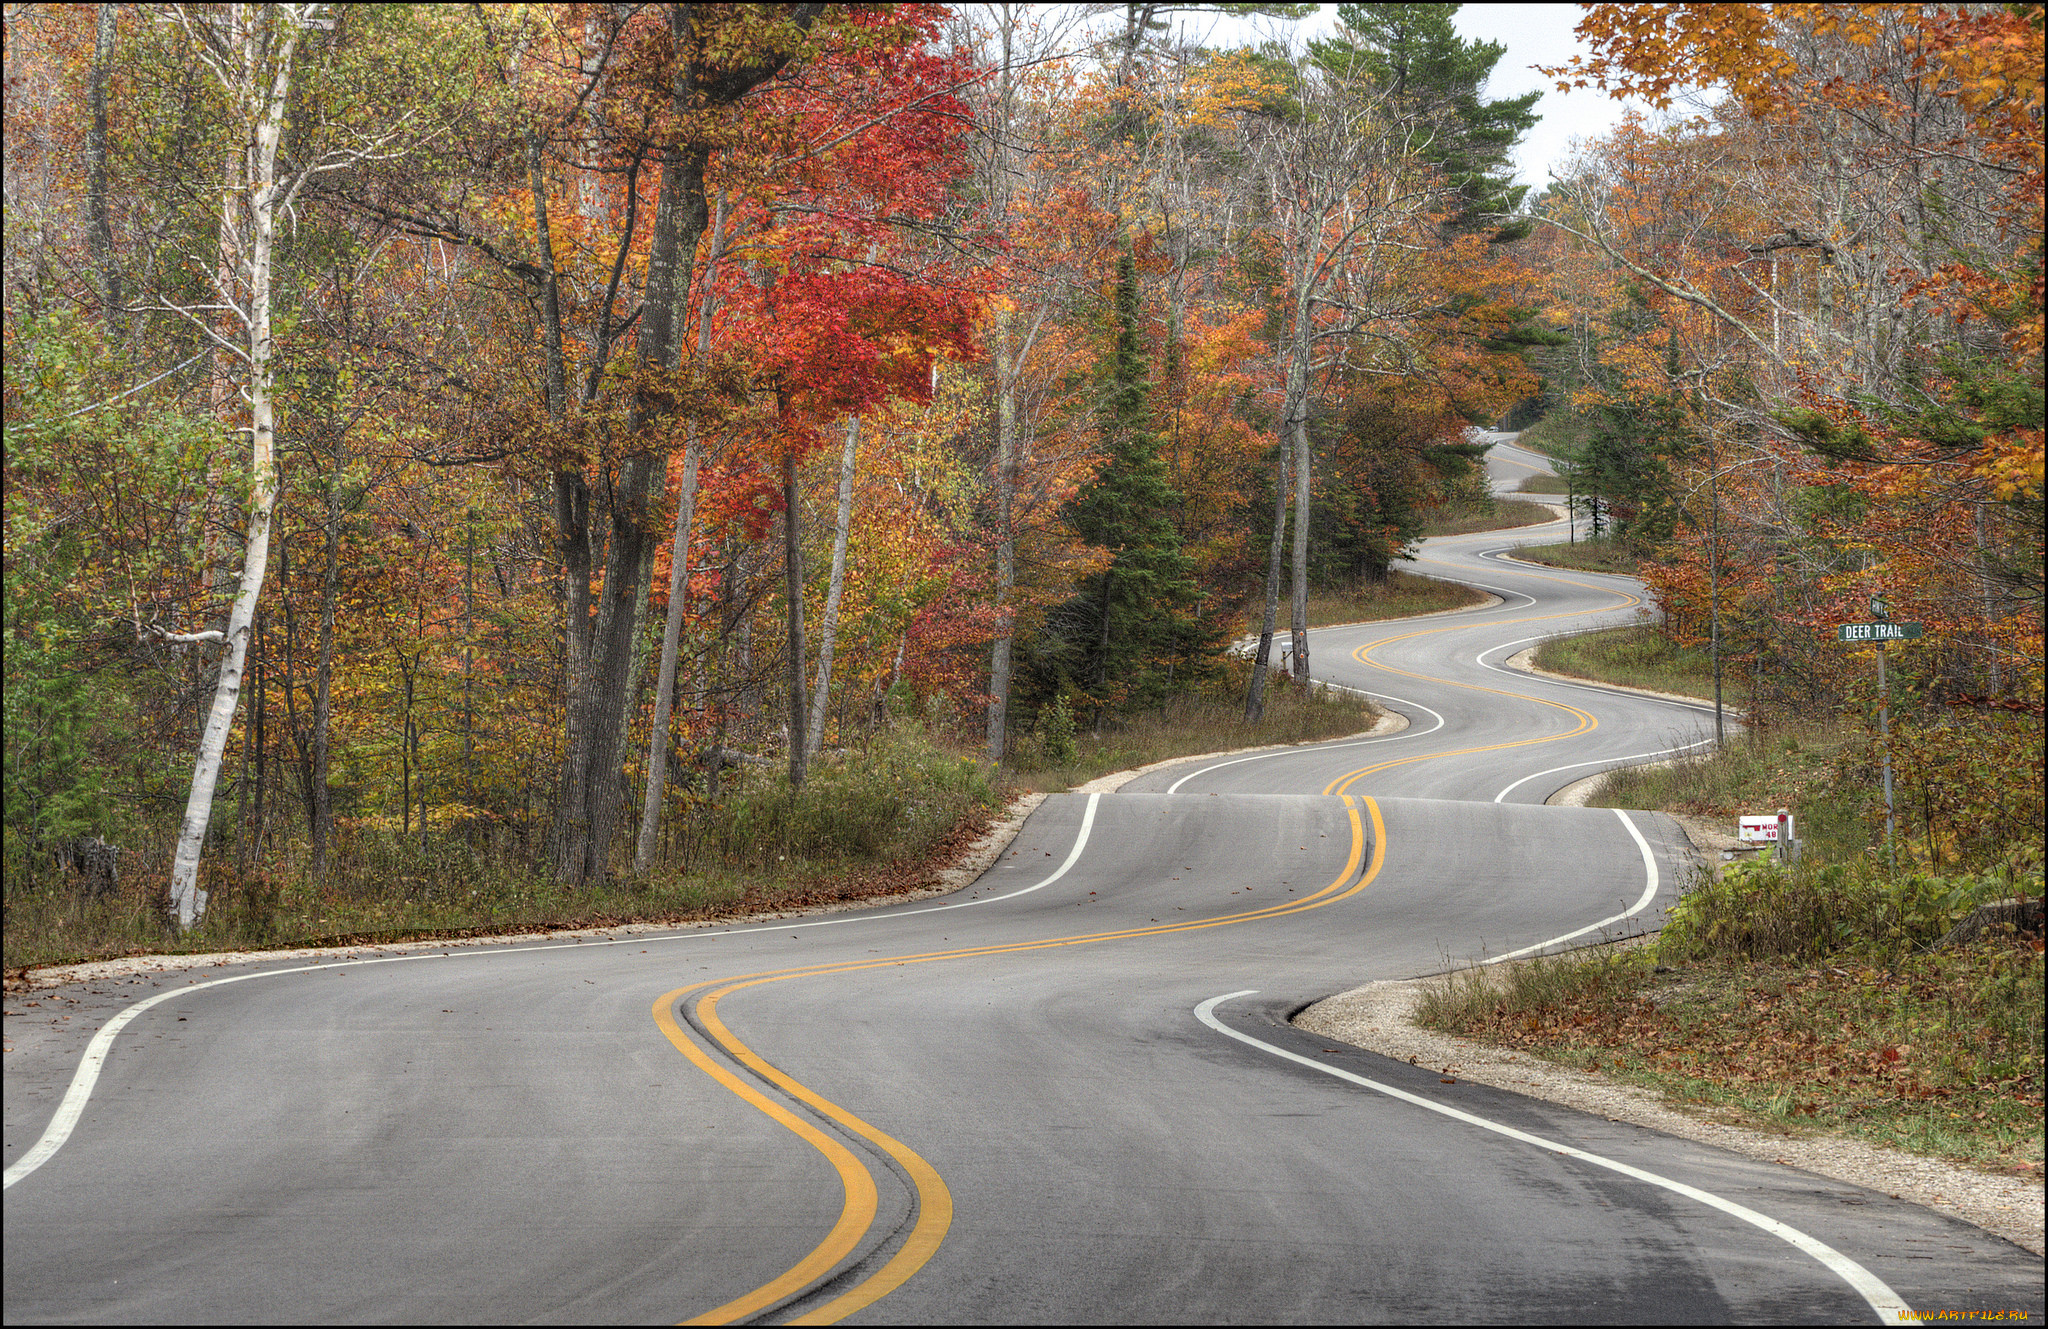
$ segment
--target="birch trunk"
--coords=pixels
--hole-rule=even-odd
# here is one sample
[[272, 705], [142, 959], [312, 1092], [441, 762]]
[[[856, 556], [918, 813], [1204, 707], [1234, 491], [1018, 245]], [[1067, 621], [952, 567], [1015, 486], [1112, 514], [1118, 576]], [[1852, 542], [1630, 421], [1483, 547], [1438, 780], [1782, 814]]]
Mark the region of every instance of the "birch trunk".
[[238, 588], [224, 635], [224, 652], [214, 698], [203, 733], [172, 866], [170, 891], [179, 930], [188, 930], [204, 912], [207, 894], [198, 888], [198, 870], [223, 756], [236, 713], [254, 620], [267, 568], [270, 533], [277, 494], [272, 389], [274, 351], [270, 318], [271, 270], [278, 188], [276, 160], [283, 127], [293, 52], [301, 31], [300, 17], [271, 7], [262, 21], [236, 11], [239, 69], [222, 60], [217, 68], [248, 124], [249, 134], [237, 191], [246, 200], [246, 243], [237, 243], [248, 287], [246, 322], [251, 445], [251, 486], [244, 558]]
[[807, 737], [807, 758], [814, 758], [820, 750], [828, 705], [837, 624], [843, 589], [860, 423], [858, 415], [848, 417], [839, 485], [833, 555], [827, 597], [820, 629], [820, 650]]
[[785, 448], [782, 461], [785, 508], [785, 592], [787, 597], [789, 722], [789, 781], [792, 792], [803, 787], [807, 769], [805, 731], [805, 640], [800, 520], [793, 448]]

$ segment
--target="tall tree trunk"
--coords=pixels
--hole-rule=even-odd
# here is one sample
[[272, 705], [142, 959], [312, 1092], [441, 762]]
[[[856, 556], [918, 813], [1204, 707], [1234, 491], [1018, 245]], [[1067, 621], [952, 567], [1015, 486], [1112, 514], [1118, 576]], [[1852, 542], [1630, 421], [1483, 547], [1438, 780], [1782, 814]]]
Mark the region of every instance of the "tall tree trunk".
[[[588, 762], [587, 733], [594, 702], [590, 660], [592, 646], [590, 589], [592, 568], [590, 490], [582, 467], [559, 466], [551, 475], [557, 552], [562, 564], [564, 628], [564, 697], [565, 739], [549, 842], [556, 876], [571, 877], [574, 863], [580, 862], [588, 824], [585, 774]], [[549, 199], [540, 134], [529, 128], [525, 142], [539, 278], [543, 362], [542, 393], [550, 426], [560, 431], [566, 424], [568, 409], [567, 370], [558, 273], [553, 253]]]
[[[1017, 464], [1016, 384], [1021, 356], [1012, 341], [1012, 313], [1006, 302], [996, 302], [992, 362], [996, 393], [996, 462], [994, 479], [997, 511], [996, 600], [999, 634], [991, 644], [990, 699], [986, 728], [988, 758], [992, 765], [1002, 762], [1007, 744], [1007, 714], [1013, 667], [1015, 551], [1014, 504]], [[1010, 141], [1014, 115], [1013, 44], [1017, 17], [1006, 5], [998, 10], [1002, 55], [998, 76], [997, 119], [989, 194], [991, 215], [1004, 222], [1010, 215]]]
[[323, 879], [328, 872], [333, 823], [332, 801], [329, 776], [332, 683], [340, 551], [340, 487], [345, 466], [345, 454], [337, 444], [334, 468], [326, 497], [326, 525], [311, 748], [311, 801], [312, 871], [315, 879]]
[[[679, 332], [692, 287], [694, 253], [710, 222], [705, 177], [712, 151], [709, 137], [697, 137], [664, 149], [661, 191], [649, 243], [646, 285], [637, 334], [637, 368], [647, 387], [636, 393], [628, 415], [626, 435], [639, 449], [621, 460], [611, 497], [603, 589], [591, 642], [588, 698], [581, 735], [572, 735], [563, 791], [571, 816], [558, 813], [557, 877], [570, 885], [603, 879], [611, 839], [626, 794], [621, 765], [628, 716], [636, 703], [643, 658], [638, 636], [655, 546], [652, 513], [655, 485], [666, 469], [657, 441], [670, 428], [663, 393], [648, 390], [680, 366]], [[675, 3], [667, 10], [675, 59], [670, 88], [671, 103], [685, 121], [732, 104], [782, 70], [794, 51], [765, 52], [754, 63], [732, 64], [730, 55], [708, 60], [705, 53], [726, 35], [710, 8]], [[807, 32], [825, 7], [798, 3], [777, 11], [775, 19]]]
[[100, 277], [103, 318], [110, 338], [120, 330], [122, 305], [120, 275], [114, 252], [108, 207], [106, 165], [108, 125], [107, 84], [114, 51], [119, 5], [103, 3], [97, 6], [95, 45], [89, 88], [90, 127], [86, 155], [89, 246]]
[[1016, 392], [1019, 352], [1013, 344], [1010, 311], [1000, 307], [995, 314], [994, 363], [997, 395], [995, 488], [997, 510], [996, 603], [1001, 633], [991, 647], [991, 700], [987, 726], [988, 755], [991, 763], [1000, 763], [1006, 750], [1007, 709], [1013, 668], [1015, 553], [1014, 508], [1019, 449]]
[[[694, 425], [688, 433], [672, 543], [669, 594], [650, 737], [641, 820], [636, 841], [634, 873], [643, 876], [651, 867], [664, 794], [680, 638], [688, 597], [688, 558], [701, 460], [701, 443]], [[700, 360], [708, 356], [711, 342], [713, 271], [721, 255], [727, 200], [722, 191], [711, 233], [699, 319], [697, 353]]]
[[251, 471], [245, 551], [238, 589], [224, 634], [225, 649], [215, 694], [195, 763], [194, 775], [173, 860], [170, 891], [180, 930], [189, 929], [205, 909], [206, 893], [198, 888], [198, 870], [221, 763], [237, 707], [251, 633], [267, 567], [270, 533], [277, 495], [272, 389], [274, 349], [270, 309], [275, 213], [279, 192], [275, 163], [283, 127], [293, 52], [302, 29], [278, 10], [268, 10], [262, 22], [246, 21], [241, 34], [241, 70], [233, 72], [250, 132], [239, 186], [249, 209], [246, 254]]
[[785, 591], [787, 600], [789, 723], [789, 781], [792, 792], [803, 785], [807, 771], [805, 684], [805, 641], [800, 519], [793, 447], [787, 447], [782, 457], [785, 510]]
[[688, 548], [694, 513], [702, 449], [694, 427], [687, 440], [672, 545], [669, 595], [655, 693], [655, 707], [650, 733], [642, 813], [636, 840], [634, 874], [644, 876], [652, 864], [667, 773], [667, 753], [672, 723], [681, 634], [688, 595]]
[[252, 626], [255, 651], [252, 671], [255, 689], [254, 710], [245, 729], [245, 749], [253, 754], [251, 814], [244, 830], [244, 842], [239, 850], [244, 867], [253, 866], [260, 857], [264, 826], [267, 820], [268, 787], [267, 770], [267, 677], [268, 667], [263, 618], [259, 615]]
[[1262, 626], [1245, 713], [1247, 723], [1258, 723], [1263, 716], [1272, 644], [1276, 629], [1278, 593], [1281, 576], [1287, 513], [1290, 450], [1284, 441], [1278, 449], [1278, 468], [1275, 480], [1275, 501], [1266, 580]]
[[[665, 457], [645, 445], [666, 427], [654, 397], [637, 396], [628, 417], [628, 436], [643, 446], [621, 462], [612, 498], [603, 597], [598, 604], [591, 665], [592, 684], [582, 771], [583, 836], [561, 874], [570, 883], [600, 882], [606, 874], [610, 842], [625, 796], [620, 769], [629, 716], [637, 697], [643, 663], [639, 634], [656, 544], [653, 516], [656, 480], [665, 473]], [[667, 154], [649, 253], [648, 281], [639, 334], [638, 357], [643, 372], [672, 373], [681, 362], [676, 334], [691, 289], [695, 249], [710, 220], [703, 181], [710, 149], [696, 145]]]
[[473, 686], [474, 677], [475, 614], [474, 577], [476, 508], [472, 506], [465, 512], [465, 551], [463, 637], [461, 698], [463, 746], [463, 802], [472, 809], [476, 802]]
[[1303, 345], [1297, 356], [1297, 370], [1301, 386], [1296, 396], [1297, 404], [1288, 414], [1288, 426], [1294, 451], [1295, 517], [1293, 536], [1293, 571], [1290, 621], [1293, 675], [1304, 695], [1311, 689], [1311, 679], [1306, 617], [1308, 540], [1309, 536], [1311, 464], [1307, 424], [1306, 349]]
[[833, 554], [827, 596], [820, 628], [820, 651], [807, 737], [807, 758], [815, 757], [820, 750], [828, 705], [836, 632], [843, 589], [860, 423], [857, 414], [848, 417], [838, 492]]

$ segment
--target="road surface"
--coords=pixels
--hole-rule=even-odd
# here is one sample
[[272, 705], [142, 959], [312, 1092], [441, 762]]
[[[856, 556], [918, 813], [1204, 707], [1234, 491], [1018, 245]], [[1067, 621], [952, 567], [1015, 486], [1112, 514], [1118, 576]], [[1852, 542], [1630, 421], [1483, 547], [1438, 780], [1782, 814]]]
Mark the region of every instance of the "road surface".
[[[1534, 638], [1634, 617], [1642, 591], [1627, 580], [1515, 565], [1496, 551], [1558, 532], [1531, 529], [1429, 542], [1420, 570], [1488, 586], [1502, 602], [1479, 611], [1314, 633], [1316, 675], [1368, 691], [1411, 721], [1398, 735], [1176, 766], [1109, 794], [1052, 797], [976, 885], [946, 900], [739, 927], [246, 965], [88, 985], [10, 1022], [6, 1077], [5, 1314], [8, 1322], [283, 1321], [420, 1322], [1330, 1322], [1868, 1322], [1912, 1311], [2042, 1310], [2040, 1260], [1973, 1227], [1873, 1193], [1329, 1044], [1285, 1022], [1302, 1004], [1361, 983], [1653, 925], [1688, 871], [1684, 835], [1663, 815], [1541, 806], [1545, 795], [1601, 766], [1699, 742], [1712, 723], [1700, 708], [1518, 675], [1501, 662]], [[107, 1047], [90, 1094], [61, 1109], [87, 1032], [149, 997]]]

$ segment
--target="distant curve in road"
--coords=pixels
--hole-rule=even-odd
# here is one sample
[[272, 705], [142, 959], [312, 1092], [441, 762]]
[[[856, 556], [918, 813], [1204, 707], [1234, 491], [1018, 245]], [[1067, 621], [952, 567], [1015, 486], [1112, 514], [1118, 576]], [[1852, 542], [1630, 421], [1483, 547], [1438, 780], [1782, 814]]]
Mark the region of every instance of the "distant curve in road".
[[[107, 1016], [140, 997], [169, 995], [120, 1030], [65, 1142], [5, 1192], [4, 1300], [9, 1322], [298, 1321], [1146, 1322], [1283, 1321], [1866, 1322], [1913, 1310], [2041, 1310], [2039, 1259], [1973, 1227], [1875, 1193], [1326, 1043], [1286, 1023], [1302, 1004], [1373, 978], [1404, 978], [1654, 920], [1683, 883], [1690, 846], [1666, 816], [1541, 805], [1562, 783], [1710, 733], [1703, 708], [1505, 671], [1518, 642], [1630, 619], [1645, 606], [1632, 581], [1511, 563], [1501, 550], [1556, 537], [1561, 525], [1426, 542], [1419, 570], [1494, 588], [1502, 602], [1483, 610], [1313, 633], [1314, 675], [1369, 692], [1412, 720], [1400, 734], [1183, 763], [1113, 793], [1049, 798], [990, 872], [950, 900], [721, 928], [305, 962], [263, 961], [136, 983], [102, 1000]], [[6, 1162], [21, 1163], [46, 1133], [78, 1065], [75, 1045], [14, 1035], [6, 1066]]]

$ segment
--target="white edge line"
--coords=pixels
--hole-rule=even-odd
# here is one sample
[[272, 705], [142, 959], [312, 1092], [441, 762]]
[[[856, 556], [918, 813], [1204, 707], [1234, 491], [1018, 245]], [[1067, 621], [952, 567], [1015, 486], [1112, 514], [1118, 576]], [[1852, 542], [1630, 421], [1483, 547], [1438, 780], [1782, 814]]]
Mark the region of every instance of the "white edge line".
[[1646, 885], [1643, 894], [1633, 907], [1567, 934], [1485, 960], [1482, 964], [1494, 964], [1522, 957], [1580, 937], [1631, 917], [1649, 905], [1659, 890], [1660, 875], [1652, 849], [1637, 827], [1621, 809], [1612, 809], [1639, 847], [1645, 867]]
[[1624, 764], [1688, 751], [1712, 743], [1713, 739], [1703, 739], [1695, 743], [1649, 752], [1617, 757], [1595, 759], [1548, 769], [1521, 778], [1503, 789], [1492, 801], [1497, 804], [1503, 803], [1507, 795], [1523, 784], [1547, 776], [1587, 766], [1610, 765], [1617, 770]]
[[1545, 674], [1488, 664], [1484, 660], [1484, 655], [1513, 646], [1551, 640], [1561, 636], [1578, 635], [1569, 633], [1552, 633], [1489, 646], [1474, 656], [1474, 662], [1484, 669], [1520, 680], [1535, 680], [1552, 686], [1592, 692], [1605, 696], [1634, 696], [1673, 707], [1698, 711], [1704, 714], [1713, 714], [1713, 703], [1697, 700], [1682, 700], [1641, 690], [1604, 686], [1561, 679]]
[[[135, 1003], [112, 1018], [94, 1035], [52, 1120], [37, 1143], [5, 1171], [0, 1189], [9, 1188], [47, 1162], [65, 1143], [79, 1119], [116, 1036], [129, 1022], [155, 1005], [193, 991], [254, 978], [307, 971], [330, 966], [314, 965], [242, 974], [163, 992]], [[393, 958], [431, 958], [423, 955]]]
[[161, 1002], [209, 988], [259, 978], [349, 966], [432, 959], [458, 959], [559, 949], [594, 948], [745, 934], [857, 922], [885, 916], [893, 918], [998, 902], [1031, 893], [1060, 880], [1077, 862], [1089, 838], [1101, 794], [1090, 793], [1076, 839], [1068, 856], [1053, 873], [1031, 886], [990, 898], [883, 914], [877, 913], [792, 924], [773, 924], [715, 932], [695, 931], [660, 937], [641, 936], [588, 943], [581, 942], [502, 947], [451, 954], [438, 952], [347, 960], [240, 974], [177, 988], [139, 1001], [114, 1016], [93, 1037], [55, 1114], [36, 1144], [6, 1169], [0, 1190], [9, 1189], [55, 1156], [77, 1125], [116, 1036], [129, 1022]]
[[1883, 1324], [1918, 1323], [1911, 1310], [1889, 1286], [1857, 1262], [1824, 1243], [1776, 1219], [1703, 1190], [1624, 1163], [1537, 1136], [1318, 1061], [1246, 1035], [1222, 1023], [1213, 1013], [1220, 1003], [1255, 994], [1255, 989], [1210, 998], [1193, 1009], [1198, 1019], [1215, 1031], [1271, 1054], [1374, 1091], [1509, 1138], [1588, 1163], [1664, 1189], [1722, 1211], [1796, 1247], [1844, 1280], [1869, 1304]]
[[1209, 772], [1240, 763], [1306, 751], [1328, 751], [1387, 742], [1430, 734], [1444, 727], [1447, 721], [1440, 713], [1424, 705], [1382, 692], [1369, 692], [1341, 685], [1317, 682], [1316, 686], [1332, 687], [1413, 707], [1435, 717], [1437, 723], [1427, 730], [1404, 730], [1398, 733], [1374, 738], [1319, 745], [1308, 748], [1297, 745], [1286, 746], [1235, 758], [1198, 769], [1183, 777], [1164, 791], [1172, 795], [1185, 783]]
[[[1423, 562], [1417, 559], [1416, 575], [1473, 587], [1504, 597], [1516, 595], [1527, 603], [1520, 605], [1502, 604], [1491, 608], [1512, 613], [1538, 604], [1537, 598], [1525, 592], [1471, 581], [1463, 576], [1455, 565], [1438, 562], [1434, 566], [1444, 569], [1444, 576], [1422, 571]], [[1595, 612], [1613, 612], [1609, 611], [1590, 611]]]

